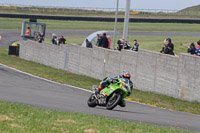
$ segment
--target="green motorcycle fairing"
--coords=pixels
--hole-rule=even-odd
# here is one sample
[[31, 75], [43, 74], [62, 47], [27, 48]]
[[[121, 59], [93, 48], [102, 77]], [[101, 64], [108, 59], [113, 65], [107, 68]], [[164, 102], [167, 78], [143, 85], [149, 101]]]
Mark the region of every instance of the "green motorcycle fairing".
[[[102, 90], [102, 91], [99, 93], [105, 97], [106, 96], [108, 97], [115, 92], [121, 92], [122, 96], [122, 100], [123, 99], [128, 96], [132, 93], [132, 91], [130, 87], [131, 86], [129, 80], [127, 79], [118, 78], [114, 78], [114, 80], [118, 81], [115, 83], [110, 83], [110, 85]], [[107, 81], [109, 80], [108, 78], [103, 81]]]

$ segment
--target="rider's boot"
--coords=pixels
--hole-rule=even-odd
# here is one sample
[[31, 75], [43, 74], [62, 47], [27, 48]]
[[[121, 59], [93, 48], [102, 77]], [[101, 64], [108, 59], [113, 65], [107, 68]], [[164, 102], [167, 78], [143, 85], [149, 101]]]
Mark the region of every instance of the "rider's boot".
[[122, 107], [125, 107], [126, 106], [126, 102], [123, 98], [118, 105]]

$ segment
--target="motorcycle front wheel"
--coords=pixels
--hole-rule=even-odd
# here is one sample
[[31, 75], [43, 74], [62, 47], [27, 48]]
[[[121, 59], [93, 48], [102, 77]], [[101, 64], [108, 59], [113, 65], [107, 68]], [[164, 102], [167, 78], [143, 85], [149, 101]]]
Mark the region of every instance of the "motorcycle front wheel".
[[93, 107], [97, 106], [97, 101], [93, 94], [89, 97], [89, 98], [87, 102], [87, 103], [89, 107]]
[[111, 110], [117, 106], [121, 99], [121, 95], [119, 94], [114, 94], [108, 101], [108, 102], [106, 106], [107, 109], [110, 110]]

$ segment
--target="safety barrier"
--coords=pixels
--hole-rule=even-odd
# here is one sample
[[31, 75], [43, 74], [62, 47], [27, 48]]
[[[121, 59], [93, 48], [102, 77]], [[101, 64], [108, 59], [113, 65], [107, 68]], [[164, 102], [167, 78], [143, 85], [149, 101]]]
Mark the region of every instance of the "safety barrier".
[[46, 43], [41, 44], [33, 41], [22, 41], [20, 48], [20, 57], [24, 59], [51, 66], [56, 68], [66, 70], [75, 73], [92, 77], [98, 79], [102, 79], [105, 77], [113, 77], [120, 74], [124, 70], [128, 70], [133, 75], [132, 79], [134, 83], [134, 88], [145, 91], [148, 91], [166, 95], [190, 101], [194, 101], [195, 100], [200, 102], [200, 88], [199, 90], [200, 80], [199, 76], [200, 70], [197, 68], [200, 68], [200, 58], [196, 56], [192, 56], [188, 54], [180, 54], [179, 56], [175, 56], [165, 55], [158, 53], [144, 50], [140, 50], [138, 53], [133, 51], [128, 51], [124, 50], [121, 52], [106, 49], [95, 47], [91, 49], [89, 48], [82, 47], [78, 45], [73, 45], [67, 46], [63, 45], [59, 46], [53, 45]]

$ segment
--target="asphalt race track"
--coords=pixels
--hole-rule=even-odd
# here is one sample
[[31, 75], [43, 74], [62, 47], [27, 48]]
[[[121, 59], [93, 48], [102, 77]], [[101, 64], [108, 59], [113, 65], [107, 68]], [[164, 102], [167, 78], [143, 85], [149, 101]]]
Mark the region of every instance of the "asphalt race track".
[[[145, 32], [135, 31], [137, 32], [130, 31], [128, 35], [131, 36], [200, 36], [200, 33], [198, 32]], [[0, 47], [8, 47], [8, 45], [12, 44], [12, 43], [21, 39], [20, 37], [21, 31], [19, 30], [0, 30], [0, 34], [2, 35], [2, 40], [0, 40]], [[58, 35], [62, 35], [67, 37], [68, 36], [87, 36], [96, 31], [79, 30], [47, 30], [46, 33], [46, 37], [50, 38], [53, 32], [54, 33]], [[118, 32], [117, 34], [118, 36], [122, 36], [122, 32]]]
[[200, 132], [200, 116], [181, 112], [172, 111], [140, 104], [131, 102], [127, 102], [127, 106], [124, 108], [118, 107], [111, 111], [107, 110], [103, 107], [89, 108], [87, 105], [87, 100], [90, 94], [90, 92], [82, 90], [72, 87], [54, 83], [37, 78], [31, 76], [14, 70], [4, 66], [0, 65], [0, 100], [17, 103], [53, 110], [58, 110], [68, 112], [78, 112], [87, 114], [91, 114], [109, 117], [119, 119], [148, 124], [154, 125], [158, 125], [170, 127], [175, 127], [187, 130], [198, 131]]
[[[115, 108], [113, 111], [109, 111], [104, 108], [100, 107], [93, 108], [89, 108], [86, 103], [89, 96], [90, 92], [77, 89], [76, 88], [63, 85], [56, 84], [27, 75], [8, 68], [0, 65], [0, 100], [18, 103], [39, 107], [52, 110], [57, 110], [69, 112], [78, 112], [87, 114], [91, 114], [109, 117], [119, 119], [137, 122], [141, 122], [146, 124], [167, 126], [168, 127], [177, 127], [182, 129], [196, 131], [200, 132], [200, 116], [191, 114], [173, 111], [158, 108], [131, 102], [127, 102], [127, 107], [123, 108], [119, 107]], [[129, 32], [129, 36], [200, 36], [200, 33], [194, 32]], [[20, 30], [0, 30], [0, 34], [2, 35], [2, 39], [0, 42], [0, 47], [6, 47], [16, 41], [20, 40]], [[76, 31], [68, 30], [47, 30], [46, 37], [51, 37], [52, 32], [58, 35], [71, 36], [87, 36], [95, 31], [74, 30]], [[120, 31], [117, 35], [123, 35]]]

